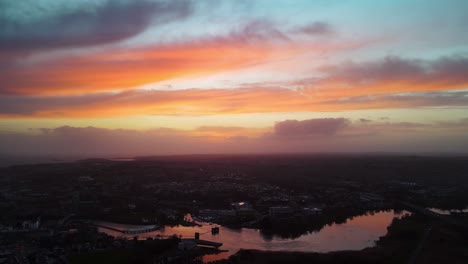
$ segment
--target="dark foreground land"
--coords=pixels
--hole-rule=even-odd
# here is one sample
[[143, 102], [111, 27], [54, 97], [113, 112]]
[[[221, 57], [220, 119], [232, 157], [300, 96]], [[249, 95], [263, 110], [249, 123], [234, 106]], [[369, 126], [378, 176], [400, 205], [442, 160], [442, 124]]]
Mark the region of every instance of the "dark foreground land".
[[95, 159], [66, 163], [12, 166], [0, 169], [0, 260], [6, 263], [200, 263], [202, 254], [211, 253], [208, 249], [196, 247], [187, 251], [178, 249], [181, 240], [177, 237], [140, 240], [123, 240], [100, 233], [90, 223], [91, 219], [118, 223], [156, 225], [193, 225], [184, 216], [188, 213], [200, 219], [232, 227], [258, 228], [265, 236], [295, 238], [307, 233], [321, 230], [325, 225], [344, 222], [351, 217], [378, 210], [406, 210], [412, 213], [400, 219], [395, 219], [388, 228], [388, 233], [377, 241], [375, 246], [358, 251], [346, 251], [323, 254], [307, 253], [262, 252], [245, 249], [220, 263], [468, 263], [467, 214], [462, 211], [448, 215], [438, 215], [425, 208], [464, 209], [468, 207], [468, 157], [440, 157], [365, 155], [257, 155], [218, 156], [204, 155], [200, 156], [150, 157], [126, 161]]

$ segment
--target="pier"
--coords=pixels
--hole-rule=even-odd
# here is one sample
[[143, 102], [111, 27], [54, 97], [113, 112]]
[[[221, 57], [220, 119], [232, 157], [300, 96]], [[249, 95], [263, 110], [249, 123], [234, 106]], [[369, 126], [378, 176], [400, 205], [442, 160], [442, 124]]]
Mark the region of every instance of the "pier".
[[91, 225], [98, 227], [105, 228], [114, 231], [119, 232], [123, 234], [139, 234], [146, 233], [158, 230], [159, 228], [160, 227], [156, 225], [140, 228], [131, 229], [123, 230], [119, 229], [103, 225], [94, 223]]
[[194, 239], [182, 239], [182, 241], [186, 241], [189, 242], [194, 243], [198, 246], [212, 247], [217, 249], [223, 245], [223, 243], [215, 242], [206, 240]]

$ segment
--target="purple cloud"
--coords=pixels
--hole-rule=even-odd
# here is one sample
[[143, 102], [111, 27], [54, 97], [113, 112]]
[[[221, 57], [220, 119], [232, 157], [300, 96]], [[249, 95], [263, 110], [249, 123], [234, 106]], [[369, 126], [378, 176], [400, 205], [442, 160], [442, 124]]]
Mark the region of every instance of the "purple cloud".
[[427, 60], [407, 59], [395, 56], [389, 56], [380, 60], [371, 62], [357, 63], [350, 62], [335, 66], [326, 67], [322, 70], [329, 74], [329, 78], [339, 80], [353, 84], [366, 84], [374, 82], [380, 82], [405, 81], [417, 84], [429, 84], [433, 83], [442, 84], [466, 84], [468, 80], [468, 57], [458, 56], [444, 57], [434, 60]]
[[179, 1], [158, 2], [145, 0], [141, 1], [109, 1], [93, 10], [86, 8], [69, 13], [56, 16], [49, 16], [33, 23], [28, 23], [21, 21], [14, 21], [0, 16], [0, 52], [21, 52], [25, 53], [38, 50], [104, 44], [129, 38], [143, 31], [152, 23], [164, 23], [184, 18], [192, 12], [191, 2], [183, 0]]
[[395, 93], [359, 96], [342, 98], [332, 101], [326, 101], [325, 104], [338, 104], [342, 105], [349, 104], [366, 104], [379, 103], [388, 107], [444, 107], [451, 107], [468, 106], [468, 91], [438, 91], [436, 92], [423, 92], [401, 93]]
[[313, 22], [308, 24], [294, 29], [293, 32], [296, 33], [300, 33], [308, 35], [327, 35], [333, 33], [333, 30], [330, 24], [323, 22]]
[[296, 120], [287, 120], [276, 123], [274, 127], [274, 134], [280, 136], [286, 136], [309, 135], [332, 135], [336, 134], [339, 130], [343, 129], [349, 125], [349, 120], [342, 118], [325, 118], [321, 119], [312, 119], [300, 121]]

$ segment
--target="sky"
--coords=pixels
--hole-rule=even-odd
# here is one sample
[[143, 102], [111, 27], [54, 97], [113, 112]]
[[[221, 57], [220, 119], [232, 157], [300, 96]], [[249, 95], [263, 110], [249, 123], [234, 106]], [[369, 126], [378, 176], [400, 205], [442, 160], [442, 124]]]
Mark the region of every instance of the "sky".
[[192, 1], [188, 0], [0, 0], [0, 155], [115, 156], [221, 153], [361, 152], [468, 153], [468, 1], [460, 0], [325, 1], [273, 0]]

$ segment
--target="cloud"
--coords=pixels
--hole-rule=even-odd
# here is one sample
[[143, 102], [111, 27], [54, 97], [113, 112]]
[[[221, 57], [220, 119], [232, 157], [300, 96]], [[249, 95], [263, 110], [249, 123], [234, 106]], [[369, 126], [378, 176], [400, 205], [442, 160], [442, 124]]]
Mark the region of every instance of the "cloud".
[[275, 22], [265, 19], [254, 19], [256, 20], [249, 21], [239, 30], [234, 31], [229, 34], [228, 41], [231, 42], [234, 38], [238, 42], [255, 42], [268, 40], [283, 41], [288, 41], [290, 40], [288, 36], [280, 30], [278, 28]]
[[368, 123], [372, 122], [372, 120], [363, 118], [361, 118], [358, 120], [362, 123]]
[[349, 62], [331, 66], [325, 66], [320, 69], [326, 77], [319, 79], [315, 78], [308, 80], [304, 80], [301, 84], [305, 87], [304, 92], [309, 92], [332, 98], [351, 96], [404, 92], [429, 91], [442, 91], [460, 89], [466, 89], [468, 86], [468, 57], [460, 56], [443, 57], [433, 60], [408, 59], [395, 56], [390, 56], [379, 60], [359, 63]]
[[[330, 40], [295, 39], [295, 33], [284, 29], [273, 20], [258, 18], [239, 23], [222, 33], [191, 36], [181, 36], [160, 41], [155, 41], [141, 45], [110, 45], [103, 49], [80, 49], [73, 52], [45, 53], [40, 56], [22, 58], [11, 54], [7, 48], [0, 50], [0, 67], [0, 78], [2, 82], [0, 94], [7, 95], [48, 95], [80, 94], [114, 90], [129, 90], [139, 86], [172, 79], [206, 76], [222, 72], [239, 70], [271, 63], [281, 65], [289, 60], [300, 60], [304, 54], [310, 55], [352, 49], [368, 44], [368, 41], [356, 41], [346, 42]], [[87, 9], [79, 9], [73, 12], [88, 14], [93, 17], [110, 16], [102, 25], [97, 26], [93, 19], [88, 22], [76, 21], [77, 25], [67, 29], [67, 23], [58, 23], [57, 30], [53, 26], [47, 30], [30, 29], [36, 33], [24, 32], [24, 37], [18, 37], [22, 31], [10, 34], [3, 39], [0, 32], [0, 42], [6, 41], [12, 49], [36, 50], [36, 48], [53, 50], [70, 45], [84, 46], [116, 41], [111, 38], [115, 36], [126, 38], [137, 31], [137, 26], [133, 27], [132, 23], [142, 24], [142, 30], [147, 27], [146, 23], [130, 22], [126, 24], [125, 20], [138, 15], [140, 8], [149, 15], [142, 15], [142, 20], [159, 21], [174, 21], [189, 14], [192, 6], [183, 1], [155, 2], [146, 0], [126, 2], [112, 1], [101, 7], [90, 10], [107, 10], [100, 12], [92, 12]], [[291, 65], [282, 65], [290, 70]], [[165, 14], [158, 16], [158, 11]], [[320, 28], [322, 22], [317, 22]], [[131, 10], [124, 12], [127, 7]], [[114, 18], [117, 22], [111, 23]]]
[[468, 107], [468, 91], [463, 90], [461, 91], [424, 92], [410, 93], [395, 93], [348, 97], [341, 98], [336, 100], [324, 102], [327, 104], [341, 105], [345, 109], [347, 104], [359, 109], [360, 108], [366, 109], [377, 108], [402, 108], [437, 107]]
[[421, 123], [386, 123], [374, 122], [370, 124], [351, 123], [345, 118], [326, 119], [318, 119], [281, 121], [268, 128], [261, 129], [236, 127], [202, 127], [191, 130], [182, 130], [163, 128], [146, 130], [112, 129], [93, 127], [76, 127], [66, 126], [42, 129], [32, 129], [25, 133], [15, 132], [0, 132], [0, 155], [13, 156], [46, 156], [91, 158], [95, 157], [188, 154], [219, 153], [270, 153], [293, 152], [367, 152], [372, 151], [411, 152], [425, 151], [446, 152], [465, 152], [468, 147], [467, 123], [466, 119], [450, 122], [450, 124], [440, 123], [427, 124]]
[[[253, 66], [275, 58], [292, 56], [306, 52], [316, 44], [302, 46], [288, 41], [286, 36], [276, 29], [270, 21], [256, 20], [248, 23], [237, 29], [224, 35], [206, 36], [169, 43], [160, 43], [152, 44], [142, 47], [115, 47], [89, 53], [70, 55], [30, 64], [14, 65], [0, 71], [0, 77], [3, 81], [0, 90], [0, 94], [78, 94], [101, 91], [131, 89], [137, 86], [174, 78], [209, 74], [214, 73]], [[317, 42], [317, 48], [325, 45]], [[333, 49], [341, 47], [325, 47]]]
[[329, 72], [333, 77], [341, 79], [344, 81], [348, 81], [352, 83], [361, 83], [377, 81], [384, 81], [407, 80], [418, 79], [422, 76], [426, 76], [426, 71], [423, 66], [423, 62], [418, 60], [409, 60], [394, 56], [386, 57], [381, 60], [373, 62], [359, 63], [353, 63], [351, 62], [336, 66], [330, 66], [329, 68], [325, 68], [325, 71]]
[[[82, 2], [80, 8], [67, 10], [66, 2], [57, 10], [38, 17], [34, 20], [20, 19], [11, 16], [6, 12], [0, 12], [0, 53], [20, 52], [27, 53], [36, 51], [60, 48], [87, 46], [111, 43], [132, 37], [142, 32], [152, 23], [165, 23], [182, 19], [191, 14], [191, 1], [156, 1], [142, 0], [140, 1], [106, 1], [100, 5], [87, 5]], [[12, 13], [32, 13], [53, 8], [39, 1], [16, 7], [20, 10], [8, 10]], [[29, 8], [21, 11], [21, 8]], [[54, 6], [52, 2], [48, 4]]]
[[35, 133], [30, 134], [14, 133], [5, 133], [0, 136], [0, 140], [5, 147], [1, 152], [23, 155], [39, 155], [37, 154], [52, 155], [83, 156], [93, 157], [94, 156], [126, 154], [130, 155], [156, 153], [166, 153], [170, 154], [172, 149], [177, 149], [182, 148], [184, 144], [188, 147], [194, 147], [192, 143], [185, 138], [164, 130], [162, 131], [144, 131], [113, 129], [109, 129], [90, 127], [74, 127], [64, 126], [52, 129], [41, 129]]
[[442, 121], [438, 123], [439, 126], [449, 128], [468, 128], [468, 117], [455, 121]]
[[[147, 91], [128, 91], [117, 93], [105, 93], [71, 96], [6, 96], [0, 97], [0, 113], [4, 116], [68, 117], [81, 117], [92, 116], [96, 117], [115, 116], [154, 115], [198, 115], [222, 113], [243, 113], [273, 111], [280, 109], [289, 109], [296, 101], [296, 108], [307, 102], [302, 99], [300, 94], [286, 89], [261, 89], [236, 89], [232, 90], [220, 89], [194, 89], [165, 91], [161, 90]], [[288, 98], [293, 101], [278, 100], [279, 98]]]
[[[340, 111], [345, 110], [426, 107], [464, 107], [468, 105], [467, 91], [452, 91], [456, 89], [467, 89], [468, 79], [464, 73], [468, 71], [468, 58], [459, 56], [445, 57], [433, 60], [421, 60], [396, 57], [386, 57], [380, 60], [358, 63], [346, 63], [320, 68], [323, 75], [298, 81], [268, 84], [260, 82], [250, 86], [243, 86], [238, 89], [226, 89], [220, 88], [155, 91], [131, 90], [141, 85], [176, 78], [204, 75], [247, 68], [278, 59], [290, 58], [316, 49], [317, 51], [346, 49], [346, 45], [338, 47], [328, 47], [328, 43], [307, 43], [296, 43], [271, 20], [257, 19], [242, 24], [236, 29], [221, 36], [206, 36], [174, 43], [156, 44], [143, 47], [111, 48], [94, 52], [56, 58], [45, 61], [0, 69], [1, 84], [0, 89], [0, 117], [27, 117], [60, 118], [129, 116], [142, 115], [195, 115], [237, 113], [315, 111]], [[312, 27], [321, 27], [321, 22], [314, 22]], [[123, 5], [123, 1], [112, 5]], [[163, 4], [158, 1], [151, 4]]]
[[299, 33], [313, 36], [322, 35], [328, 35], [334, 32], [331, 25], [325, 22], [313, 22], [306, 25], [298, 27], [292, 30], [292, 32], [297, 33]]
[[275, 124], [274, 129], [274, 134], [280, 136], [286, 136], [309, 135], [333, 135], [335, 134], [349, 125], [350, 121], [346, 119], [342, 118], [325, 118], [321, 119], [312, 119], [299, 121], [297, 120], [288, 120], [279, 122]]
[[457, 108], [468, 106], [468, 91], [421, 92], [374, 95], [341, 98], [336, 100], [328, 100], [319, 96], [310, 96], [297, 90], [277, 88], [257, 88], [227, 89], [197, 89], [175, 90], [136, 90], [113, 93], [108, 92], [82, 95], [44, 96], [0, 96], [0, 117], [7, 118], [58, 118], [119, 117], [153, 115], [176, 115], [195, 116], [215, 114], [225, 114], [281, 112], [322, 111], [338, 111], [360, 109], [387, 109], [437, 107]]
[[[250, 136], [250, 131], [257, 129], [234, 127], [202, 127], [192, 130], [181, 130], [164, 128], [145, 130], [119, 129], [112, 129], [93, 127], [79, 127], [63, 126], [54, 128], [31, 129], [28, 133], [10, 132], [0, 132], [0, 142], [1, 146], [0, 155], [25, 155], [30, 156], [39, 155], [44, 156], [87, 157], [156, 155], [214, 153], [249, 152], [253, 143]], [[238, 145], [242, 141], [246, 145]]]

